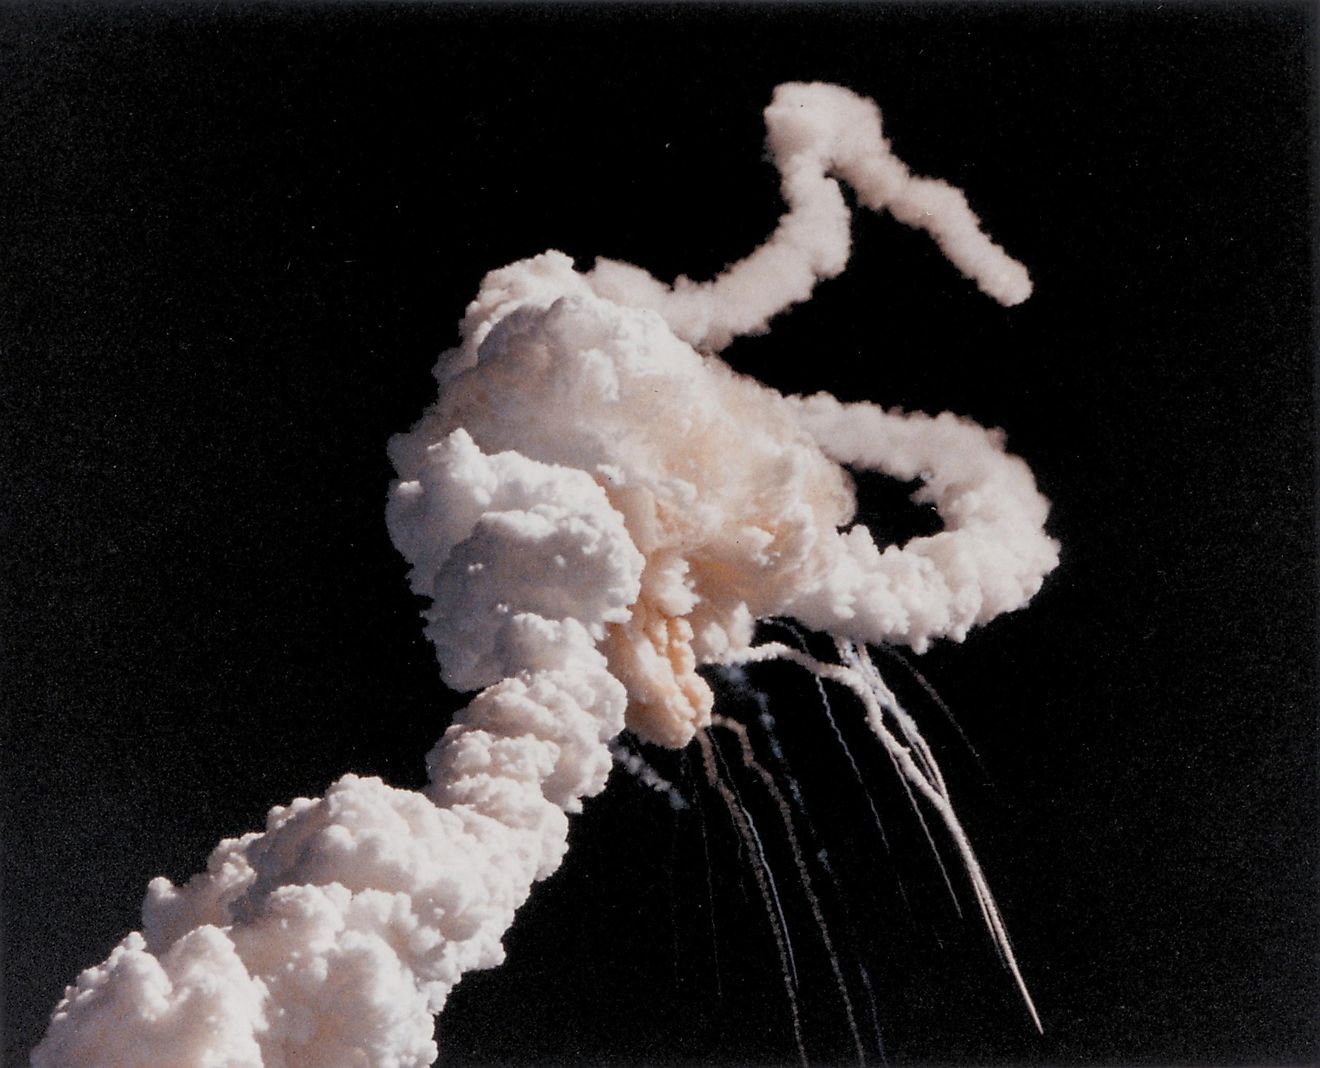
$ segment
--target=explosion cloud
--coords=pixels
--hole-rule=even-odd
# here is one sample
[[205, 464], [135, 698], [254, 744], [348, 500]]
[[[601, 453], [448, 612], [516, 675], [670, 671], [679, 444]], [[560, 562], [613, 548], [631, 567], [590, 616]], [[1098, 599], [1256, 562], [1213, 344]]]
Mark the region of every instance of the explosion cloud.
[[[138, 931], [69, 987], [32, 1059], [33, 1066], [234, 1066], [276, 1068], [427, 1066], [437, 1057], [432, 1020], [465, 972], [501, 963], [503, 935], [535, 882], [555, 872], [566, 852], [568, 816], [606, 785], [613, 739], [626, 727], [648, 742], [679, 748], [712, 724], [712, 696], [699, 667], [786, 658], [854, 690], [895, 763], [953, 831], [987, 923], [1021, 984], [998, 914], [951, 808], [935, 760], [868, 660], [864, 643], [897, 642], [917, 650], [1026, 604], [1057, 561], [1057, 546], [1042, 529], [1048, 509], [1024, 463], [1004, 451], [1002, 436], [951, 415], [906, 415], [826, 397], [789, 398], [732, 371], [714, 355], [737, 336], [766, 330], [769, 320], [844, 268], [849, 252], [849, 213], [838, 180], [849, 182], [862, 204], [929, 232], [952, 263], [996, 301], [1015, 305], [1031, 293], [1026, 270], [986, 237], [958, 189], [910, 174], [884, 141], [875, 105], [834, 85], [780, 85], [764, 117], [787, 211], [766, 243], [712, 281], [663, 283], [631, 265], [603, 260], [585, 274], [554, 250], [489, 273], [462, 321], [460, 344], [439, 359], [439, 397], [414, 428], [389, 444], [398, 477], [390, 492], [386, 520], [415, 592], [431, 598], [426, 625], [448, 686], [477, 694], [428, 756], [429, 787], [417, 793], [347, 774], [321, 796], [272, 809], [264, 831], [220, 843], [203, 872], [181, 887], [153, 880]], [[853, 519], [854, 491], [845, 465], [924, 483], [919, 498], [936, 506], [945, 529], [901, 546], [879, 546]], [[826, 665], [780, 645], [752, 645], [756, 620], [784, 616], [837, 637], [841, 663]]]

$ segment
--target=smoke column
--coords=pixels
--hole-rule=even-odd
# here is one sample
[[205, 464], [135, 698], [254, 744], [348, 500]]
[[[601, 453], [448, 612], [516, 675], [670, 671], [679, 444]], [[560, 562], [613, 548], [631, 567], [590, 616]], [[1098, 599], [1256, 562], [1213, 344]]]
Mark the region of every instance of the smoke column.
[[[389, 443], [398, 478], [388, 496], [387, 523], [415, 591], [433, 599], [425, 623], [447, 685], [476, 694], [428, 756], [429, 787], [417, 793], [347, 774], [321, 796], [272, 809], [264, 831], [221, 842], [203, 872], [179, 887], [160, 877], [149, 884], [141, 927], [68, 988], [31, 1060], [34, 1067], [414, 1068], [435, 1060], [434, 1017], [464, 972], [501, 963], [503, 935], [535, 882], [555, 872], [565, 853], [568, 816], [606, 785], [613, 740], [626, 726], [646, 741], [679, 748], [711, 725], [712, 695], [697, 667], [785, 657], [858, 691], [873, 727], [970, 856], [931, 755], [887, 703], [863, 643], [898, 642], [916, 650], [1026, 604], [1057, 560], [1057, 546], [1042, 530], [1048, 508], [1024, 463], [1004, 452], [1002, 436], [951, 415], [905, 415], [819, 396], [791, 399], [732, 371], [713, 355], [738, 335], [765, 331], [768, 321], [846, 265], [850, 215], [838, 179], [851, 184], [863, 204], [928, 232], [958, 269], [1005, 306], [1030, 295], [1027, 271], [983, 234], [962, 193], [939, 181], [912, 176], [884, 141], [876, 106], [837, 86], [781, 85], [764, 116], [787, 210], [764, 245], [710, 282], [663, 284], [635, 266], [603, 260], [585, 274], [554, 250], [489, 273], [461, 323], [461, 343], [439, 359], [439, 396], [414, 428]], [[936, 506], [945, 530], [900, 546], [879, 546], [853, 518], [853, 485], [842, 463], [924, 483], [918, 497]], [[836, 635], [844, 663], [824, 666], [781, 646], [752, 646], [755, 621], [777, 615]], [[1008, 941], [972, 860], [981, 912], [1004, 950]]]

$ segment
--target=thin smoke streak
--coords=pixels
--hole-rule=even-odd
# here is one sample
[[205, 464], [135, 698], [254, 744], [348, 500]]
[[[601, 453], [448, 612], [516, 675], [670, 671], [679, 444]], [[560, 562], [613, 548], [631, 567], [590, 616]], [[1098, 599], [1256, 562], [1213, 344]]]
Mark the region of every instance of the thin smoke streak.
[[739, 827], [745, 828], [754, 853], [754, 861], [764, 875], [770, 898], [773, 904], [773, 920], [783, 937], [789, 971], [794, 988], [798, 987], [799, 981], [791, 934], [772, 869], [755, 823], [742, 798], [740, 792], [719, 746], [712, 741], [710, 747], [714, 753], [720, 770], [720, 778], [727, 788], [740, 816]]
[[826, 951], [827, 956], [844, 1008], [849, 1030], [854, 1042], [859, 1064], [865, 1064], [865, 1052], [857, 1026], [854, 1010], [841, 969], [838, 957], [795, 832], [789, 807], [771, 776], [755, 758], [746, 729], [742, 724], [723, 716], [715, 716], [713, 720], [714, 725], [731, 731], [738, 740], [744, 765], [755, 772], [762, 781], [777, 807], [802, 888]]
[[954, 729], [984, 775], [989, 779], [989, 772], [980, 754], [950, 707], [926, 676], [905, 656], [896, 649], [884, 643], [880, 643], [873, 647], [903, 667], [918, 684], [932, 703], [942, 714], [945, 719]]
[[[707, 913], [710, 926], [712, 952], [715, 971], [717, 1001], [723, 1001], [723, 986], [719, 954], [718, 935], [715, 919], [715, 902], [711, 859], [709, 849], [707, 824], [704, 806], [699, 801], [697, 807], [699, 813], [706, 878], [708, 908]], [[686, 770], [689, 755], [685, 750], [684, 757], [684, 765]]]
[[[815, 856], [832, 887], [844, 916], [844, 922], [853, 934], [850, 940], [856, 945], [855, 928], [846, 899], [829, 859], [828, 849], [821, 842], [821, 837], [802, 796], [801, 789], [792, 771], [791, 763], [779, 743], [774, 730], [774, 718], [768, 710], [761, 713], [760, 721], [766, 732], [767, 741], [798, 806], [797, 812], [804, 823], [810, 840], [816, 844]], [[877, 1051], [884, 1062], [884, 1043], [881, 1034], [877, 1007], [869, 975], [859, 954], [854, 953], [854, 963], [860, 974], [868, 1004], [869, 1014], [872, 1022]], [[900, 880], [898, 885], [904, 905], [911, 910]]]
[[[871, 792], [836, 719], [833, 708], [822, 680], [813, 674], [812, 681], [820, 697], [823, 710], [834, 737], [844, 754], [853, 775], [864, 795], [873, 823], [877, 830], [886, 854], [892, 857], [890, 842], [881, 817]], [[774, 620], [792, 633], [804, 652], [808, 651], [806, 640], [798, 628], [787, 622]], [[910, 904], [900, 876], [896, 871], [895, 876], [905, 907], [910, 908]]]
[[808, 1064], [796, 992], [797, 981], [786, 926], [778, 909], [777, 897], [773, 897], [767, 881], [768, 867], [764, 865], [764, 857], [745, 811], [727, 781], [727, 776], [721, 774], [716, 763], [718, 749], [708, 735], [703, 733], [698, 739], [708, 780], [725, 803], [727, 810], [741, 837], [750, 844], [755, 843], [750, 866], [763, 901], [780, 961], [783, 983], [789, 1006], [791, 1024], [800, 1061], [805, 1068]]
[[[800, 786], [792, 771], [791, 762], [779, 742], [775, 730], [775, 719], [764, 706], [758, 719], [766, 733], [767, 742], [797, 805], [797, 813], [804, 823], [810, 840], [816, 844], [815, 856], [835, 892], [845, 922], [851, 933], [855, 928], [846, 899], [829, 859], [828, 849], [821, 842], [821, 836], [803, 798]], [[855, 954], [854, 963], [859, 972], [866, 996], [877, 1049], [883, 1063], [885, 1055], [876, 1002], [869, 975], [860, 955]], [[900, 879], [897, 883], [904, 906], [911, 910]], [[758, 699], [758, 708], [765, 703]], [[856, 945], [855, 932], [851, 940]]]

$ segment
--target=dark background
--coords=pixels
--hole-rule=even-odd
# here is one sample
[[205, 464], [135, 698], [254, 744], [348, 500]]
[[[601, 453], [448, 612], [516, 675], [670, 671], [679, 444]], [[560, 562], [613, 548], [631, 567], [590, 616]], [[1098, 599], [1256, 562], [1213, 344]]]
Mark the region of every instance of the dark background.
[[[134, 926], [147, 879], [195, 873], [217, 839], [260, 826], [267, 808], [355, 770], [411, 785], [459, 699], [443, 691], [383, 523], [387, 436], [410, 425], [435, 392], [428, 372], [485, 270], [550, 247], [705, 278], [764, 238], [780, 210], [758, 113], [781, 80], [834, 80], [878, 100], [897, 151], [915, 170], [961, 184], [990, 232], [1033, 270], [1036, 296], [1009, 312], [974, 291], [921, 236], [879, 216], [858, 217], [850, 272], [728, 359], [780, 388], [966, 415], [1005, 429], [1051, 499], [1064, 562], [1029, 609], [920, 659], [980, 756], [980, 764], [900, 664], [881, 658], [929, 732], [1004, 911], [1047, 1029], [1035, 1035], [973, 912], [959, 920], [893, 775], [845, 701], [837, 711], [892, 840], [887, 854], [809, 683], [784, 670], [758, 673], [807, 807], [797, 827], [809, 855], [825, 848], [836, 879], [813, 873], [872, 1063], [880, 1059], [859, 964], [865, 965], [888, 1058], [894, 1063], [1139, 1064], [1315, 1063], [1318, 1045], [1311, 195], [1312, 26], [1305, 6], [657, 7], [94, 8], [41, 5], [0, 11], [0, 111], [4, 489], [4, 947], [7, 1063], [20, 1064], [62, 988]], [[518, 916], [505, 967], [464, 980], [439, 1024], [444, 1064], [790, 1064], [796, 1057], [773, 941], [738, 841], [693, 758], [653, 757], [693, 802], [680, 813], [624, 775], [575, 822], [569, 860]], [[754, 778], [734, 772], [775, 866], [799, 959], [803, 1029], [815, 1063], [854, 1059], [838, 993], [771, 806]], [[899, 537], [925, 522], [890, 488], [866, 485], [867, 520]], [[965, 911], [968, 889], [944, 847]]]

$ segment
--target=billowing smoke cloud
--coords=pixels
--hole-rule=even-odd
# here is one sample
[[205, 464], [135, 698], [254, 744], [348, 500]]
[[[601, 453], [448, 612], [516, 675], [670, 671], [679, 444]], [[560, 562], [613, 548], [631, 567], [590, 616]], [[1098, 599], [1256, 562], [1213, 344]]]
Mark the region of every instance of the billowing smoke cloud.
[[[850, 215], [836, 178], [851, 183], [862, 203], [929, 232], [954, 264], [995, 300], [1014, 305], [1031, 292], [1026, 271], [983, 234], [959, 190], [912, 175], [889, 151], [874, 104], [832, 85], [783, 85], [766, 112], [769, 143], [789, 209], [767, 242], [712, 282], [665, 285], [633, 266], [605, 260], [581, 274], [566, 255], [551, 251], [488, 274], [462, 322], [460, 345], [440, 358], [440, 396], [415, 427], [389, 445], [398, 472], [386, 518], [416, 591], [433, 599], [426, 623], [448, 685], [477, 694], [429, 755], [430, 786], [418, 793], [348, 774], [324, 794], [272, 810], [265, 831], [223, 842], [187, 886], [151, 882], [141, 928], [69, 988], [32, 1060], [34, 1066], [208, 1066], [284, 1068], [410, 1068], [434, 1061], [433, 1019], [464, 972], [501, 963], [503, 935], [534, 883], [555, 871], [566, 850], [567, 815], [606, 785], [613, 739], [626, 725], [647, 741], [679, 747], [710, 724], [712, 696], [697, 667], [779, 655], [751, 644], [756, 619], [784, 615], [852, 642], [899, 642], [918, 649], [1025, 604], [1057, 561], [1057, 545], [1042, 531], [1047, 509], [1024, 463], [1004, 452], [1002, 436], [952, 416], [903, 415], [820, 396], [790, 399], [733, 372], [712, 354], [738, 335], [754, 332], [846, 265]], [[843, 464], [922, 482], [946, 529], [902, 546], [877, 546], [864, 526], [852, 526], [853, 486]], [[942, 778], [906, 759], [934, 805], [947, 807]], [[866, 682], [859, 653], [845, 643], [846, 664], [829, 668], [847, 684]], [[865, 697], [878, 733], [889, 706]]]

